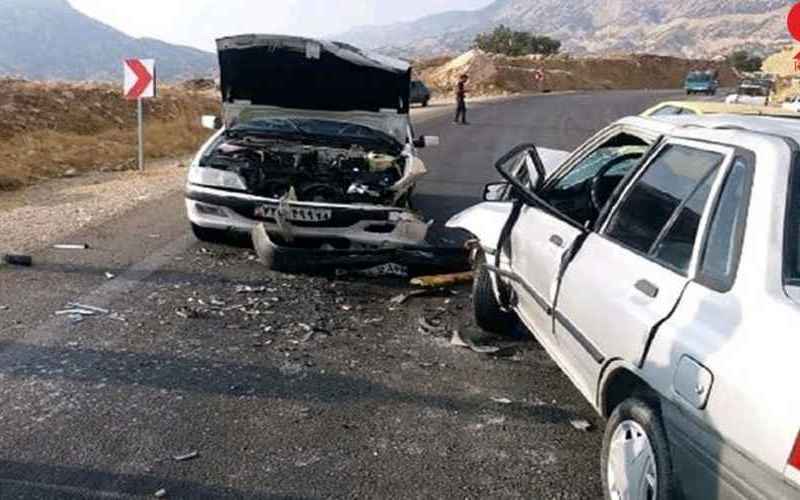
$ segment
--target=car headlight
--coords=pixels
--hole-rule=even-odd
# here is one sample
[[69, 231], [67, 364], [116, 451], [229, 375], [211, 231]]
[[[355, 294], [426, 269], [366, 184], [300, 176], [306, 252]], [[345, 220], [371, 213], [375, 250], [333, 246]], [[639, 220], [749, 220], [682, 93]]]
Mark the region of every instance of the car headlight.
[[207, 186], [236, 190], [246, 191], [247, 187], [244, 180], [236, 173], [209, 167], [202, 167], [198, 165], [192, 165], [189, 170], [188, 179], [189, 183]]

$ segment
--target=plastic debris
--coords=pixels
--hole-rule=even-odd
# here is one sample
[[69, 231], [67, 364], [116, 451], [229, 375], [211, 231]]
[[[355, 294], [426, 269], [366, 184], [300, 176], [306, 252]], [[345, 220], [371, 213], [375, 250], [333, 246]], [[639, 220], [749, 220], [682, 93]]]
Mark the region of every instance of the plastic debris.
[[106, 279], [111, 280], [115, 279], [116, 277], [116, 275], [110, 272], [107, 272], [104, 274]]
[[167, 491], [164, 489], [160, 489], [154, 493], [154, 497], [157, 498], [166, 498], [167, 494]]
[[195, 451], [189, 453], [181, 455], [175, 456], [173, 457], [175, 461], [180, 462], [188, 461], [191, 460], [195, 459], [199, 457], [199, 453]]
[[18, 255], [8, 254], [4, 256], [4, 260], [7, 264], [16, 266], [29, 267], [33, 266], [33, 261], [31, 256], [25, 255]]
[[244, 285], [237, 285], [235, 291], [238, 294], [261, 294], [267, 292], [267, 287], [263, 286], [259, 287], [255, 287]]
[[507, 398], [494, 398], [494, 397], [490, 399], [495, 403], [505, 405], [509, 405], [513, 403], [513, 401]]
[[591, 423], [585, 420], [581, 419], [575, 419], [570, 421], [570, 424], [576, 429], [583, 432], [589, 432], [593, 427]]
[[86, 250], [91, 247], [87, 244], [57, 244], [52, 247], [58, 250]]
[[474, 272], [464, 272], [462, 273], [446, 274], [420, 277], [412, 279], [411, 284], [416, 286], [427, 287], [436, 287], [451, 286], [464, 283], [471, 283], [474, 279]]
[[77, 303], [69, 303], [67, 307], [92, 311], [99, 314], [106, 315], [111, 312], [107, 309], [94, 306], [81, 304]]

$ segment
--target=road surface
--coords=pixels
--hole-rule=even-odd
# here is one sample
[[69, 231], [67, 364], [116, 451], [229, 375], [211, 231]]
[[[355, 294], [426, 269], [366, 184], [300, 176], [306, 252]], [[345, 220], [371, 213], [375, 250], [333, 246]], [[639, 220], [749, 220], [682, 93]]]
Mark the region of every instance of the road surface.
[[[335, 279], [284, 276], [263, 271], [248, 249], [213, 246], [194, 242], [187, 229], [180, 192], [148, 202], [111, 223], [76, 234], [71, 241], [90, 242], [91, 251], [39, 251], [34, 268], [0, 267], [0, 498], [141, 498], [165, 489], [169, 498], [575, 498], [600, 497], [599, 453], [603, 423], [535, 342], [519, 342], [496, 358], [450, 346], [449, 332], [476, 335], [469, 313], [469, 288], [459, 288], [453, 296], [416, 298], [397, 306], [389, 300], [406, 289], [404, 283], [349, 277]], [[450, 108], [433, 108], [418, 116], [417, 132], [441, 136], [442, 146], [423, 153], [431, 172], [417, 191], [416, 206], [438, 222], [478, 201], [484, 183], [498, 178], [490, 164], [516, 143], [531, 142], [550, 148], [572, 149], [608, 122], [674, 96], [669, 93], [624, 91], [526, 97], [477, 106], [470, 110], [470, 127], [451, 124]], [[54, 314], [74, 302], [109, 310], [78, 322]], [[586, 434], [569, 425], [572, 419], [588, 419], [596, 428]], [[420, 318], [436, 327], [421, 331]]]

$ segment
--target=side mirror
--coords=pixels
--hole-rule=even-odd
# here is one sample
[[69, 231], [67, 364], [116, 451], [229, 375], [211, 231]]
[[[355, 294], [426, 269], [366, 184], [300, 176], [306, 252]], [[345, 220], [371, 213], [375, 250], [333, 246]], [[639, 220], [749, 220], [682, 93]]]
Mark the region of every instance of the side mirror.
[[495, 167], [501, 175], [517, 188], [524, 189], [533, 192], [539, 191], [546, 179], [546, 172], [542, 161], [535, 145], [531, 144], [521, 144], [510, 151], [496, 162]]
[[484, 201], [491, 202], [495, 202], [506, 201], [511, 188], [510, 184], [506, 182], [496, 182], [485, 185], [483, 196]]
[[414, 146], [418, 148], [435, 147], [440, 145], [440, 140], [439, 136], [420, 136], [418, 139], [414, 140]]
[[219, 130], [222, 126], [222, 121], [219, 117], [211, 115], [205, 115], [201, 117], [201, 123], [203, 127], [208, 129], [215, 130]]

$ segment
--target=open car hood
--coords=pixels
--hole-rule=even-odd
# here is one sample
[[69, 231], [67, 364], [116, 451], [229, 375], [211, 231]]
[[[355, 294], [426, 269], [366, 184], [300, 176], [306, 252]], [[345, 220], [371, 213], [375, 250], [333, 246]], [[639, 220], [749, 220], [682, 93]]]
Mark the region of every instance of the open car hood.
[[223, 104], [235, 103], [321, 111], [377, 111], [389, 109], [402, 114], [408, 114], [411, 73], [410, 65], [399, 60], [365, 52], [346, 44], [295, 37], [274, 35], [242, 35], [217, 39]]

